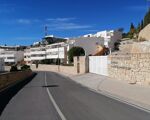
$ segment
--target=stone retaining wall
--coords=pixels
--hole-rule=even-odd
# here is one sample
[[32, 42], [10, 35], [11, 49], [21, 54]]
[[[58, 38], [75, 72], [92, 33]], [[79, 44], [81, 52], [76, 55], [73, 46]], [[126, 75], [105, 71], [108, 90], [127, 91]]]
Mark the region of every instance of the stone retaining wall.
[[109, 64], [109, 76], [115, 78], [119, 80], [126, 80], [128, 83], [133, 84], [150, 85], [150, 53], [133, 53], [135, 54], [118, 55], [112, 55], [110, 56], [111, 64]]
[[0, 74], [0, 90], [15, 82], [21, 80], [25, 79], [31, 76], [32, 75], [32, 71], [24, 71], [22, 72], [14, 72], [8, 73]]

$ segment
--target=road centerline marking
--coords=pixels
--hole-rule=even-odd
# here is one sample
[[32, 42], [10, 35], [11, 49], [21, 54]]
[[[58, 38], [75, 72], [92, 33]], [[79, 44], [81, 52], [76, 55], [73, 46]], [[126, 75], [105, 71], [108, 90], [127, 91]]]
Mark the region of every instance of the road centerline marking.
[[[62, 120], [67, 120], [63, 113], [62, 113], [60, 109], [56, 103], [53, 97], [48, 88], [46, 88], [48, 95], [56, 110]], [[45, 74], [45, 86], [49, 85], [47, 84], [47, 80], [46, 71]]]

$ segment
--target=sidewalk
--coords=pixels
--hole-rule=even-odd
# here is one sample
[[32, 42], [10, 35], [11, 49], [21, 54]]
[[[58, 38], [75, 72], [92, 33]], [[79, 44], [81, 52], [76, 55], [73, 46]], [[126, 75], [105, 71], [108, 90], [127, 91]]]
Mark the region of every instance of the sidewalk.
[[93, 90], [101, 93], [105, 95], [113, 98], [123, 102], [139, 108], [147, 111], [150, 112], [150, 87], [147, 86], [133, 85], [126, 83], [126, 81], [121, 81], [115, 80], [111, 78], [105, 76], [93, 74], [91, 73], [86, 74], [77, 76], [69, 76], [70, 78], [80, 84], [89, 88]]

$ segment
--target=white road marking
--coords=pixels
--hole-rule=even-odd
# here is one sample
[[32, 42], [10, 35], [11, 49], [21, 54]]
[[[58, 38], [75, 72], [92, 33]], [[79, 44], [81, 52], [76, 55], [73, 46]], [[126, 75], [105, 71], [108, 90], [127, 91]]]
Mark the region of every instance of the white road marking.
[[[46, 88], [48, 95], [54, 106], [59, 115], [62, 120], [67, 120], [63, 113], [62, 113], [60, 109], [56, 103], [48, 88]], [[45, 73], [45, 85], [47, 86], [48, 85], [47, 82], [46, 71]]]

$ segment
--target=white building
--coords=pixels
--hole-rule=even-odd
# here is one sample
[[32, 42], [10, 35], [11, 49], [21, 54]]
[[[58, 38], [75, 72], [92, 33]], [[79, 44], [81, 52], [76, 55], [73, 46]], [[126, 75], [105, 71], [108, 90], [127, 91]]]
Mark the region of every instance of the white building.
[[5, 66], [4, 59], [0, 58], [0, 72], [1, 72], [5, 71], [4, 66]]
[[34, 47], [36, 48], [32, 48], [30, 49], [31, 61], [45, 60], [46, 58], [46, 51], [45, 47]]
[[[41, 47], [33, 47], [29, 49], [26, 50], [24, 54], [24, 61], [26, 61], [26, 63], [33, 63], [34, 61], [49, 60], [53, 62], [53, 61], [56, 62], [59, 58], [62, 62], [66, 63], [67, 61], [67, 53], [72, 47], [76, 46], [81, 47], [85, 50], [85, 54], [88, 55], [93, 55], [97, 53], [97, 50], [99, 46], [105, 46], [111, 49], [112, 51], [114, 48], [114, 43], [118, 40], [122, 38], [122, 33], [118, 31], [104, 31], [94, 34], [90, 34], [82, 36], [84, 37], [72, 38], [65, 40], [67, 41], [61, 42], [60, 42], [48, 45]], [[57, 40], [54, 41], [57, 42]]]
[[70, 44], [69, 46], [71, 47], [69, 49], [74, 46], [82, 47], [85, 51], [85, 54], [88, 55], [92, 55], [96, 53], [97, 52], [97, 48], [99, 45], [103, 46], [104, 44], [104, 39], [99, 37], [100, 38], [94, 37], [81, 37], [77, 38], [73, 38], [69, 40]]
[[24, 62], [25, 60], [26, 64], [30, 64], [34, 63], [34, 61], [50, 60], [55, 63], [57, 59], [60, 59], [62, 63], [63, 62], [66, 61], [67, 55], [67, 44], [63, 42], [59, 43], [57, 43], [49, 45], [47, 45], [43, 47], [38, 47], [34, 48], [26, 49], [24, 55]]
[[46, 59], [57, 59], [57, 58], [61, 59], [65, 59], [66, 57], [67, 48], [67, 44], [63, 42], [59, 43], [57, 43], [49, 45], [46, 46]]
[[26, 63], [27, 64], [31, 64], [31, 55], [30, 48], [27, 48], [24, 52], [24, 60]]
[[114, 43], [121, 39], [122, 39], [122, 32], [121, 32], [117, 30], [109, 30], [111, 31], [104, 30], [106, 31], [102, 31], [95, 33], [97, 34], [91, 34], [85, 35], [82, 37], [87, 37], [85, 38], [90, 37], [98, 37], [99, 39], [99, 37], [104, 39], [104, 45], [109, 48], [113, 50], [114, 48]]
[[5, 63], [8, 64], [15, 64], [21, 61], [22, 59], [23, 61], [24, 55], [23, 56], [24, 51], [20, 50], [18, 50], [18, 47], [8, 46], [1, 46], [0, 49], [0, 58], [3, 58]]

